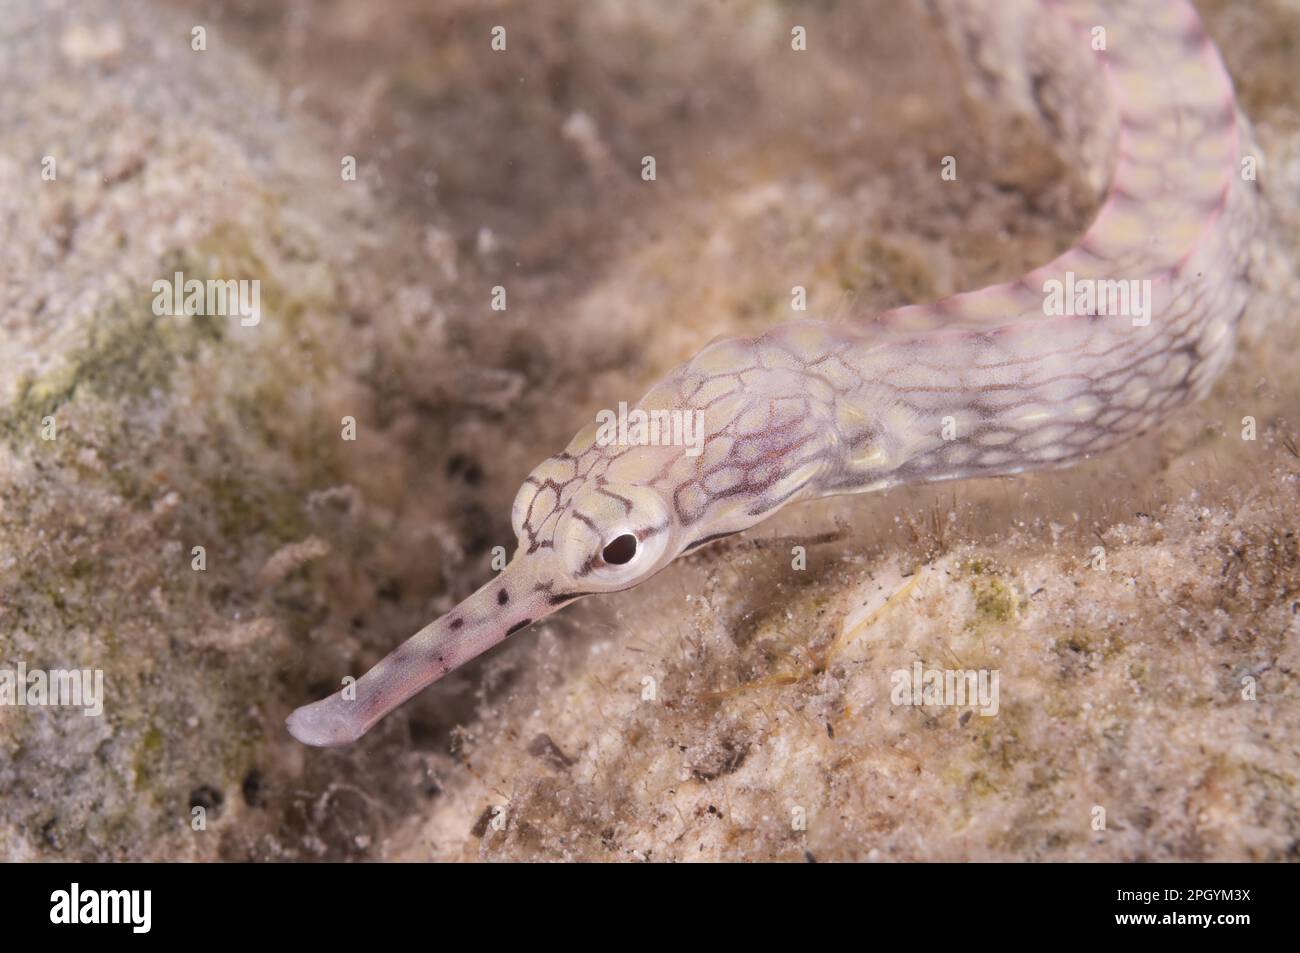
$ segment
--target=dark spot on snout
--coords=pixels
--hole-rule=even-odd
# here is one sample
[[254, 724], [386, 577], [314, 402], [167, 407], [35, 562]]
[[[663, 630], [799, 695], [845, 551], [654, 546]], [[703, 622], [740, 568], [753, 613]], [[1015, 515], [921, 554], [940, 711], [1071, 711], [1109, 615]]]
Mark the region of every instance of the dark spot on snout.
[[573, 592], [569, 593], [562, 593], [551, 596], [548, 601], [552, 606], [578, 599], [591, 594], [587, 592]]
[[451, 620], [449, 624], [449, 629], [456, 630], [463, 626], [464, 622], [463, 618], [458, 617]]
[[507, 604], [509, 600], [509, 596], [507, 590], [503, 588], [498, 592], [497, 597], [498, 604], [503, 606]]

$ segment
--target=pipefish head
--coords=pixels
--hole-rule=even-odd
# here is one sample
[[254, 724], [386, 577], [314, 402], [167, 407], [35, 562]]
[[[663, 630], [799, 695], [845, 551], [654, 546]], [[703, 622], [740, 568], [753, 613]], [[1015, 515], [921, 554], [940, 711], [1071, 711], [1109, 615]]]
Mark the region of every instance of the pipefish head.
[[583, 596], [630, 589], [658, 572], [685, 550], [750, 527], [798, 496], [824, 470], [828, 415], [818, 412], [801, 381], [789, 371], [751, 368], [749, 388], [740, 381], [754, 348], [730, 344], [714, 346], [652, 390], [633, 412], [683, 415], [672, 419], [671, 439], [643, 439], [643, 432], [593, 423], [579, 433], [565, 450], [540, 464], [523, 483], [512, 508], [512, 524], [518, 543], [513, 559], [497, 577], [419, 632], [352, 684], [330, 697], [294, 711], [287, 726], [297, 739], [315, 745], [348, 744], [417, 692], [509, 636]]
[[387, 714], [428, 685], [509, 636], [583, 596], [631, 588], [658, 571], [680, 552], [684, 541], [670, 501], [654, 481], [631, 479], [635, 473], [654, 474], [684, 456], [680, 447], [602, 447], [591, 442], [580, 452], [576, 451], [586, 438], [581, 433], [569, 450], [547, 460], [527, 478], [516, 497], [511, 517], [518, 544], [513, 559], [499, 575], [443, 616], [429, 624], [358, 679], [330, 697], [295, 710], [288, 719], [288, 729], [299, 740], [312, 745], [341, 745], [355, 740]]
[[[677, 457], [668, 447], [625, 448], [624, 454], [588, 454], [575, 458], [562, 454], [547, 461], [531, 474], [518, 493], [512, 511], [512, 523], [518, 540], [520, 561], [538, 560], [539, 569], [550, 576], [558, 597], [560, 588], [576, 596], [630, 588], [660, 570], [679, 553], [682, 541], [679, 522], [675, 517], [671, 500], [658, 482], [628, 478], [629, 463], [646, 474]], [[622, 472], [613, 479], [607, 472], [612, 463]]]

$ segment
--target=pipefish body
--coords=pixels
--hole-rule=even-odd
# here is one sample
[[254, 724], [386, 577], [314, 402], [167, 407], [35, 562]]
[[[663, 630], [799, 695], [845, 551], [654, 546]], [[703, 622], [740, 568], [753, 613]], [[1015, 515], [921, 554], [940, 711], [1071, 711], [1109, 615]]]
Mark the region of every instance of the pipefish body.
[[[349, 744], [411, 696], [510, 635], [584, 596], [630, 589], [695, 547], [754, 526], [791, 502], [915, 483], [998, 475], [1073, 464], [1129, 440], [1204, 395], [1229, 360], [1249, 291], [1249, 250], [1258, 219], [1255, 182], [1240, 172], [1240, 152], [1250, 133], [1238, 112], [1230, 78], [1191, 5], [1183, 0], [1131, 3], [1096, 0], [931, 0], [977, 44], [993, 20], [1028, 10], [1034, 29], [1021, 28], [1022, 54], [1035, 53], [1043, 70], [1072, 65], [1090, 82], [1070, 88], [1074, 111], [1095, 117], [1111, 148], [1109, 186], [1094, 222], [1072, 249], [1016, 281], [851, 322], [799, 321], [751, 338], [721, 339], [669, 374], [638, 403], [640, 410], [703, 414], [703, 446], [622, 445], [601, 440], [594, 422], [528, 476], [513, 503], [512, 522], [519, 547], [499, 576], [405, 642], [346, 690], [292, 712], [287, 727], [298, 740], [313, 745]], [[1131, 294], [1126, 307], [1113, 306], [1120, 292]]]

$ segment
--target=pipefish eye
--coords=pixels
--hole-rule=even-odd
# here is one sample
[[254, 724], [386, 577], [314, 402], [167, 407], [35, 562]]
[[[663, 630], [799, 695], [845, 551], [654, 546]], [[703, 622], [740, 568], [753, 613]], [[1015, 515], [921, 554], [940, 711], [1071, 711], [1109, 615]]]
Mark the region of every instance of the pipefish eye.
[[602, 551], [602, 558], [607, 564], [619, 566], [628, 564], [636, 555], [638, 550], [638, 541], [635, 535], [629, 533], [625, 533], [616, 537], [607, 544]]

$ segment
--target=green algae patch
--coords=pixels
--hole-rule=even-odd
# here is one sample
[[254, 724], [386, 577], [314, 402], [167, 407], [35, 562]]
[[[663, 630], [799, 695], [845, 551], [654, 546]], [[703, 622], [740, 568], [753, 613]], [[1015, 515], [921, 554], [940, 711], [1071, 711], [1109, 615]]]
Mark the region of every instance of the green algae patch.
[[[113, 300], [107, 307], [84, 323], [81, 342], [67, 349], [58, 366], [42, 375], [29, 375], [19, 386], [17, 397], [9, 407], [0, 409], [0, 433], [13, 444], [30, 443], [42, 421], [75, 398], [91, 397], [113, 408], [121, 416], [139, 402], [166, 398], [178, 367], [198, 360], [204, 348], [219, 346], [228, 338], [227, 323], [240, 318], [223, 315], [176, 315], [155, 313], [156, 294], [151, 286]], [[173, 253], [159, 268], [163, 281], [178, 273], [201, 282], [230, 279], [233, 274], [265, 274], [267, 270], [246, 243], [239, 243], [234, 229], [215, 229], [207, 241], [194, 251]], [[263, 301], [282, 301], [283, 293], [275, 283], [262, 280]], [[232, 268], [214, 267], [229, 260]]]
[[1005, 623], [1014, 617], [1017, 607], [1017, 601], [1011, 589], [999, 576], [987, 576], [971, 580], [970, 585], [975, 601], [975, 611], [976, 621], [981, 624]]

